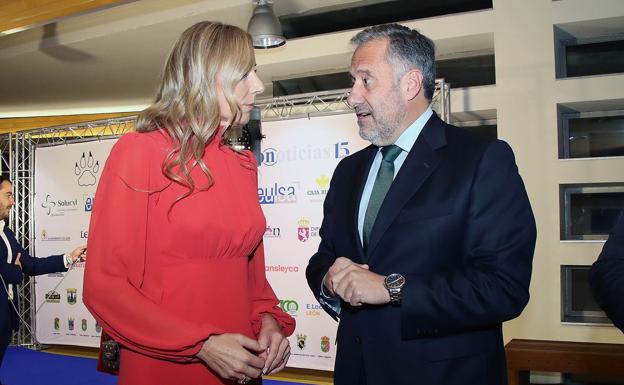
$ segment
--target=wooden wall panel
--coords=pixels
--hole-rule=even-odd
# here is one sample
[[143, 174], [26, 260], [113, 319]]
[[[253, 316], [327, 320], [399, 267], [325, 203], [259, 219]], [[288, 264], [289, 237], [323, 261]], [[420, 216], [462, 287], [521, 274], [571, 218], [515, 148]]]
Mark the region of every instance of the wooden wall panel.
[[64, 0], [60, 1], [56, 0], [2, 0], [0, 3], [0, 34], [9, 33], [13, 30], [23, 28], [27, 28], [52, 22], [61, 18], [134, 1], [135, 0]]
[[0, 119], [0, 134], [18, 131], [30, 130], [32, 129], [78, 123], [96, 120], [107, 119], [135, 115], [139, 112], [127, 112], [125, 113], [93, 114], [77, 115], [50, 116], [36, 117], [10, 118], [4, 118]]

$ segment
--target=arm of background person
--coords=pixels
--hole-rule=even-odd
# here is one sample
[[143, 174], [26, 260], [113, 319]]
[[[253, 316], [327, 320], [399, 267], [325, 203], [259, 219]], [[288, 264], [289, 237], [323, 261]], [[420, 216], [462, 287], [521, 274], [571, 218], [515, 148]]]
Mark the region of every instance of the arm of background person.
[[494, 325], [517, 317], [529, 301], [529, 287], [536, 236], [535, 222], [525, 188], [517, 169], [512, 150], [504, 141], [493, 141], [486, 149], [480, 161], [474, 177], [466, 215], [464, 252], [460, 259], [464, 263], [451, 272], [429, 276], [407, 274], [401, 307], [402, 331], [403, 338], [417, 338], [424, 334], [435, 335], [473, 330]]
[[42, 258], [37, 258], [30, 256], [27, 250], [26, 250], [18, 243], [14, 234], [10, 229], [7, 229], [7, 236], [15, 253], [20, 255], [20, 262], [22, 266], [23, 273], [27, 275], [33, 276], [57, 272], [64, 272], [68, 270], [65, 266], [63, 254], [59, 255], [54, 255]]
[[12, 263], [7, 263], [4, 258], [0, 263], [0, 274], [6, 285], [7, 284], [20, 284], [23, 279], [23, 274], [22, 269], [18, 266]]

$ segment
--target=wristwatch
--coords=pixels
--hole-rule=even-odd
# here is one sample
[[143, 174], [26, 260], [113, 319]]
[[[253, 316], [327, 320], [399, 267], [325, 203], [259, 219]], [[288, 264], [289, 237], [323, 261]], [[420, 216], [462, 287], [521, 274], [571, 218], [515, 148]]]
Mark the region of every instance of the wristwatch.
[[394, 273], [387, 276], [384, 281], [384, 287], [388, 290], [390, 297], [390, 303], [393, 305], [400, 305], [401, 301], [401, 291], [406, 282], [405, 278], [400, 274]]

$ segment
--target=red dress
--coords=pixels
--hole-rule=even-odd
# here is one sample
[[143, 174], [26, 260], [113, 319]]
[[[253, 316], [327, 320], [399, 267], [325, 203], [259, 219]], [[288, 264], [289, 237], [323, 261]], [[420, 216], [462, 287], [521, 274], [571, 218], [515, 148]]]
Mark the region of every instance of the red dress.
[[118, 384], [228, 384], [195, 357], [205, 340], [212, 334], [239, 333], [255, 339], [259, 330], [261, 316], [265, 313], [273, 314], [287, 336], [293, 333], [295, 321], [277, 307], [278, 301], [266, 279], [262, 238], [265, 228], [265, 220], [257, 198], [257, 173], [252, 155], [248, 158], [220, 144], [220, 138], [216, 138], [207, 146], [203, 158], [215, 182], [206, 192], [198, 189], [207, 184], [207, 178], [198, 165], [193, 168], [191, 174], [197, 187], [191, 196], [181, 200], [170, 209], [173, 202], [185, 192], [186, 188], [167, 179], [162, 172], [162, 163], [172, 147], [169, 137], [163, 130], [146, 133], [129, 133], [120, 138], [111, 151], [99, 183], [89, 229], [88, 252], [84, 282], [84, 302], [104, 330], [123, 345]]

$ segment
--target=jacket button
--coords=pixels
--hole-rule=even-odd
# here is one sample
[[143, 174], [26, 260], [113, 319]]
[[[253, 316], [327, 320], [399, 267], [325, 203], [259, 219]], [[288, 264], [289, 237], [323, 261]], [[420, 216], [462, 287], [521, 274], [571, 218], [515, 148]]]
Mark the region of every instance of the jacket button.
[[355, 338], [355, 342], [359, 344], [360, 342], [361, 344], [361, 340], [359, 336], [356, 336]]

